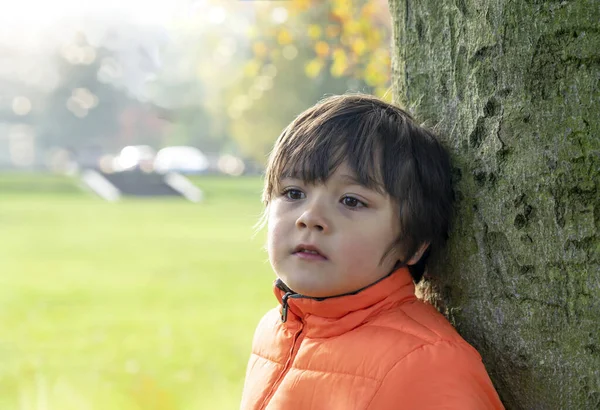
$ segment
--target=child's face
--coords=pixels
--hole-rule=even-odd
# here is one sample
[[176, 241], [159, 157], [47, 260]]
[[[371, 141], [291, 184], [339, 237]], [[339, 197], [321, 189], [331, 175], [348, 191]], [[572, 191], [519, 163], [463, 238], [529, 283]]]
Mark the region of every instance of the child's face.
[[294, 291], [307, 296], [322, 297], [338, 295], [355, 291], [376, 281], [391, 272], [398, 257], [394, 252], [382, 262], [382, 257], [400, 233], [394, 204], [388, 196], [362, 186], [353, 180], [354, 174], [344, 162], [330, 176], [325, 184], [312, 185], [304, 183], [301, 179], [285, 178], [280, 181], [281, 191], [274, 192], [268, 210], [268, 251], [270, 261], [277, 275]]

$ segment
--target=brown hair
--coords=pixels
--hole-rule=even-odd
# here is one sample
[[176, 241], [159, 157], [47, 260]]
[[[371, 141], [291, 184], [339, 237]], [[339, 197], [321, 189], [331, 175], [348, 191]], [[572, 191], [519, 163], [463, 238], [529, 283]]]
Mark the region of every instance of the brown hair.
[[367, 187], [389, 195], [398, 206], [400, 236], [390, 249], [400, 245], [406, 250], [405, 260], [409, 259], [423, 243], [432, 243], [418, 263], [409, 267], [415, 283], [420, 281], [431, 249], [440, 248], [446, 242], [452, 213], [453, 195], [449, 154], [432, 132], [418, 125], [406, 111], [371, 96], [359, 94], [347, 94], [327, 98], [300, 114], [292, 123], [287, 126], [277, 140], [268, 162], [262, 201], [268, 204], [282, 177], [286, 175], [300, 178], [308, 183], [324, 182], [343, 161], [354, 171], [360, 183]]

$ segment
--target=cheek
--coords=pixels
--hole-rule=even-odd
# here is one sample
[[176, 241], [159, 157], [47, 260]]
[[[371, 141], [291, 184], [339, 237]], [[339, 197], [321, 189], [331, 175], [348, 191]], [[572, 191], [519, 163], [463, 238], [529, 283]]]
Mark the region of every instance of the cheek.
[[267, 248], [270, 257], [273, 254], [275, 245], [278, 243], [277, 236], [277, 232], [276, 225], [269, 220], [268, 224], [267, 235]]
[[348, 260], [352, 260], [355, 263], [359, 264], [366, 263], [370, 264], [375, 258], [380, 258], [383, 253], [383, 248], [384, 246], [380, 238], [375, 238], [369, 235], [357, 237], [347, 237], [342, 246], [341, 253], [343, 255], [348, 255]]
[[[384, 253], [388, 250], [391, 245], [397, 238], [397, 232], [392, 229], [379, 228], [377, 229], [367, 229], [361, 230], [345, 237], [340, 250], [342, 255], [349, 255], [348, 260], [359, 265], [364, 264], [380, 263]], [[386, 220], [385, 222], [390, 223]]]
[[285, 228], [283, 222], [272, 209], [268, 216], [267, 223], [267, 248], [270, 259], [273, 260], [281, 250], [284, 246], [285, 234], [286, 229]]

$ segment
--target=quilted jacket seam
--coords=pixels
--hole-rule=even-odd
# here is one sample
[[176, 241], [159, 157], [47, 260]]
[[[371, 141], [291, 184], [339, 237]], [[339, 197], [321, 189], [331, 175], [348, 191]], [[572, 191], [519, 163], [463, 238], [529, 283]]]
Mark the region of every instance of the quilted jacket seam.
[[[347, 376], [352, 377], [358, 377], [364, 379], [371, 380], [376, 382], [380, 382], [378, 378], [362, 375], [356, 374], [337, 371], [322, 370], [316, 369], [312, 369], [304, 368], [292, 365], [289, 370], [293, 369], [305, 372], [312, 372], [330, 374], [335, 374]], [[252, 352], [252, 354], [260, 358], [275, 364], [279, 365], [283, 365], [283, 363], [276, 362], [270, 359]]]
[[404, 360], [415, 352], [427, 347], [440, 345], [441, 344], [446, 344], [451, 346], [455, 348], [459, 348], [459, 346], [453, 342], [444, 340], [439, 341], [434, 343], [427, 343], [417, 347], [409, 352], [401, 358], [388, 370], [383, 378], [379, 381], [379, 385], [366, 407], [367, 410], [369, 409], [371, 405], [389, 374], [400, 365], [402, 364]]
[[388, 326], [373, 324], [368, 324], [364, 327], [368, 327], [384, 329], [403, 334], [412, 336], [423, 342], [423, 343], [428, 345], [443, 342], [452, 342], [448, 340], [443, 338], [438, 333], [431, 332], [437, 336], [437, 340], [432, 341], [428, 340], [417, 334], [400, 329], [393, 328]]
[[358, 378], [370, 380], [377, 382], [379, 382], [379, 379], [372, 377], [366, 376], [350, 373], [335, 371], [309, 369], [293, 366], [290, 368], [293, 369], [305, 372], [312, 372], [329, 374], [336, 375], [341, 375], [345, 376]]
[[280, 365], [285, 365], [285, 363], [283, 362], [279, 362], [267, 357], [261, 355], [253, 352], [251, 354], [275, 364]]

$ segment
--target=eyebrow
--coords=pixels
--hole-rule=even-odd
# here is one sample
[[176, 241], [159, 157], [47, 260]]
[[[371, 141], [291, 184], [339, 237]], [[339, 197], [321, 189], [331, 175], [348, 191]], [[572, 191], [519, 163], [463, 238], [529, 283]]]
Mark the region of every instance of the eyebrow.
[[355, 175], [347, 174], [343, 174], [339, 176], [345, 182], [349, 184], [364, 186], [364, 185]]
[[383, 194], [385, 192], [384, 185], [379, 182], [375, 182], [373, 186], [366, 185], [358, 179], [356, 175], [352, 174], [343, 174], [339, 176], [344, 182], [350, 185], [357, 185]]
[[300, 173], [296, 172], [288, 172], [290, 171], [282, 173], [278, 179], [281, 180], [288, 178], [286, 179], [302, 179], [302, 177]]
[[[373, 186], [370, 187], [361, 182], [357, 176], [353, 174], [343, 174], [339, 176], [343, 183], [350, 185], [355, 185], [363, 187], [383, 194], [385, 192], [384, 185], [379, 182], [375, 182]], [[283, 173], [279, 179], [279, 181], [287, 178], [292, 179], [296, 179], [303, 180], [302, 176], [299, 172], [289, 171]]]
[[[355, 175], [347, 174], [343, 174], [339, 176], [345, 183], [364, 186], [364, 184], [360, 182], [360, 181]], [[284, 179], [288, 178], [293, 179], [302, 179], [302, 177], [299, 173], [291, 172], [287, 172], [282, 174], [280, 179]]]

